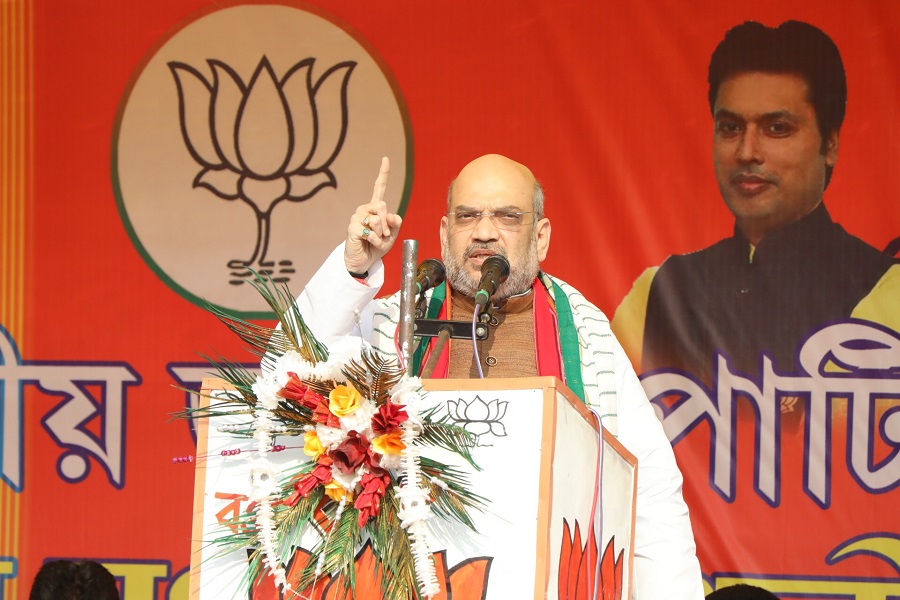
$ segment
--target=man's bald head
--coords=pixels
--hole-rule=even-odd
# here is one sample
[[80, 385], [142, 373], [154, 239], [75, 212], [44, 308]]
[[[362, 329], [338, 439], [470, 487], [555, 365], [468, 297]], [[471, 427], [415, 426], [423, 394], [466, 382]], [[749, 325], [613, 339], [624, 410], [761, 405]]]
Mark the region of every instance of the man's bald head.
[[514, 190], [521, 189], [522, 193], [526, 195], [531, 194], [531, 205], [535, 220], [543, 219], [544, 207], [544, 196], [542, 187], [528, 167], [509, 158], [498, 154], [488, 154], [477, 158], [466, 165], [451, 183], [448, 190], [447, 205], [448, 211], [452, 210], [454, 192], [464, 193], [476, 187], [483, 192], [489, 192], [492, 185], [495, 189]]

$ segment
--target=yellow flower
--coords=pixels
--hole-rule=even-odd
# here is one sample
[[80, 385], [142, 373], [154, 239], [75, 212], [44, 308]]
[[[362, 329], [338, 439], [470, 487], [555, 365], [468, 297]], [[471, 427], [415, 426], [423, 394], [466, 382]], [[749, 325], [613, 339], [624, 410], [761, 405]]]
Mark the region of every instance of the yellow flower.
[[406, 446], [401, 438], [401, 430], [396, 431], [379, 436], [373, 439], [372, 446], [375, 451], [383, 455], [391, 454], [394, 455], [399, 455]]
[[318, 459], [325, 451], [321, 441], [315, 431], [309, 431], [304, 434], [304, 446], [303, 450], [305, 454], [311, 457], [313, 461], [317, 461]]
[[329, 394], [329, 409], [331, 413], [338, 417], [344, 417], [353, 414], [360, 406], [362, 398], [358, 391], [354, 388], [350, 386], [341, 384], [335, 387]]
[[336, 481], [332, 480], [324, 486], [324, 493], [335, 502], [339, 502], [344, 496], [347, 496], [348, 503], [353, 500], [353, 494], [348, 491]]

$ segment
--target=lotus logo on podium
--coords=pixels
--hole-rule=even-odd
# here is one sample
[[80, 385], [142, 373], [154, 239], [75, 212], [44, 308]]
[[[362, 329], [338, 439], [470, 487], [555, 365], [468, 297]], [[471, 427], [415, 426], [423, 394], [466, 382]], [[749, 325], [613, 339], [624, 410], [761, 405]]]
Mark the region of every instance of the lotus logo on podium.
[[477, 445], [482, 446], [487, 444], [484, 438], [489, 435], [497, 437], [505, 437], [507, 434], [503, 419], [507, 409], [508, 402], [495, 399], [486, 402], [477, 395], [472, 400], [467, 401], [463, 398], [447, 400], [447, 408], [451, 419], [455, 422], [460, 424], [468, 431], [477, 437]]
[[392, 158], [392, 182], [386, 198], [390, 210], [403, 214], [411, 185], [411, 143], [406, 105], [384, 61], [350, 27], [319, 10], [277, 5], [239, 5], [199, 13], [167, 34], [137, 68], [120, 102], [113, 138], [112, 176], [117, 204], [124, 227], [147, 265], [177, 294], [203, 307], [209, 302], [236, 316], [255, 318], [271, 316], [261, 299], [246, 282], [252, 270], [269, 275], [277, 282], [302, 285], [344, 237], [347, 217], [369, 197], [382, 155]]

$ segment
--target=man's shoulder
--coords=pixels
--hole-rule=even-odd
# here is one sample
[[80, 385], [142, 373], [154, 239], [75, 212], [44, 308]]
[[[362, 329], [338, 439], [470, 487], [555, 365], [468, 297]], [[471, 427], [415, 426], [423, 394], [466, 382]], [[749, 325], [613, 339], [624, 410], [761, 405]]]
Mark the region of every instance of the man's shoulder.
[[900, 264], [900, 260], [875, 247], [858, 237], [848, 232], [847, 232], [840, 224], [834, 223], [834, 238], [839, 244], [838, 248], [841, 252], [849, 254], [852, 260], [857, 261], [874, 262], [884, 266], [885, 270], [895, 264]]
[[[541, 273], [541, 278], [545, 285], [552, 294], [555, 288], [557, 288], [563, 292], [568, 297], [577, 296], [581, 298], [584, 298], [583, 294], [570, 284], [559, 278], [544, 272]], [[586, 299], [584, 301], [590, 304]]]
[[547, 282], [551, 282], [562, 289], [566, 291], [570, 291], [574, 293], [580, 294], [576, 288], [570, 284], [559, 278], [555, 276], [549, 274], [545, 272], [541, 272], [542, 279], [547, 285]]
[[[601, 315], [603, 320], [609, 321], [603, 312], [595, 305], [586, 299], [584, 295], [572, 285], [556, 277], [542, 272], [544, 283], [553, 297], [555, 293], [554, 287], [558, 288], [565, 296], [574, 313], [582, 313], [589, 312]], [[556, 298], [557, 302], [560, 299]]]
[[731, 271], [744, 260], [749, 249], [742, 249], [740, 242], [733, 237], [720, 240], [709, 246], [698, 250], [683, 254], [673, 254], [667, 257], [656, 271], [653, 277], [654, 282], [672, 277], [680, 278], [690, 275], [694, 277], [701, 274], [714, 276], [718, 272]]
[[677, 256], [686, 258], [700, 256], [712, 256], [726, 252], [731, 252], [737, 249], [742, 245], [740, 241], [735, 235], [721, 239], [705, 248]]

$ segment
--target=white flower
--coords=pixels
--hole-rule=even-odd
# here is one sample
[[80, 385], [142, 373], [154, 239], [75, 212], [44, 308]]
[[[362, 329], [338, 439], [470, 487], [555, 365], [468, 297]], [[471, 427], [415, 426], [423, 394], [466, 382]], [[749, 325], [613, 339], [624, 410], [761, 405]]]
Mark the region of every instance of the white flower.
[[341, 370], [353, 359], [359, 359], [361, 341], [357, 338], [341, 338], [331, 348], [327, 360], [318, 363], [304, 370], [303, 374], [295, 370], [302, 379], [332, 380], [340, 383], [347, 380]]
[[257, 449], [263, 458], [271, 450], [272, 440], [271, 431], [273, 424], [271, 417], [271, 413], [265, 409], [254, 410], [253, 437], [257, 443]]
[[279, 398], [276, 393], [282, 388], [267, 379], [258, 376], [255, 383], [251, 387], [258, 401], [267, 409], [272, 410], [278, 408]]
[[346, 490], [353, 491], [356, 485], [360, 479], [362, 474], [359, 469], [357, 472], [348, 474], [341, 472], [336, 466], [332, 466], [332, 475], [334, 480]]
[[414, 559], [416, 578], [420, 585], [422, 593], [427, 597], [432, 597], [440, 591], [429, 541], [429, 532], [425, 523], [431, 515], [427, 492], [421, 484], [421, 474], [418, 451], [413, 444], [418, 433], [414, 424], [408, 420], [401, 425], [403, 442], [406, 446], [402, 453], [402, 471], [405, 477], [396, 496], [400, 505], [398, 516], [401, 520], [401, 526], [407, 530]]
[[339, 428], [328, 427], [323, 425], [316, 425], [316, 433], [323, 446], [329, 451], [337, 447], [346, 437], [346, 432]]
[[420, 434], [423, 429], [423, 421], [418, 410], [421, 397], [419, 393], [415, 392], [404, 392], [394, 397], [393, 400], [396, 404], [404, 405], [404, 410], [408, 416], [407, 424], [413, 429], [416, 435]]
[[270, 430], [272, 426], [271, 420], [266, 418], [265, 420], [261, 419], [257, 419], [257, 428], [254, 432], [253, 437], [257, 442], [258, 449], [268, 452], [271, 450], [271, 434]]
[[320, 380], [321, 381], [332, 380], [342, 384], [346, 379], [340, 369], [345, 365], [332, 362], [330, 359], [327, 361], [318, 363], [314, 366], [308, 379]]
[[354, 430], [366, 436], [367, 438], [371, 438], [371, 422], [372, 418], [377, 411], [375, 403], [365, 398], [360, 404], [360, 407], [350, 415], [340, 418], [341, 426], [347, 431]]
[[[390, 390], [392, 397], [401, 397], [409, 392], [418, 393], [422, 386], [420, 377], [405, 377]], [[406, 403], [397, 401], [400, 403]]]
[[391, 390], [391, 400], [393, 403], [405, 406], [405, 411], [413, 422], [421, 426], [418, 407], [421, 400], [421, 381], [417, 378], [405, 378]]
[[380, 466], [385, 469], [393, 471], [397, 470], [401, 467], [402, 463], [402, 459], [401, 455], [397, 454], [395, 455], [382, 455], [380, 462]]
[[297, 352], [293, 350], [289, 350], [280, 358], [273, 373], [277, 376], [277, 380], [283, 385], [286, 384], [289, 378], [288, 373], [294, 372], [301, 380], [308, 378], [313, 373], [315, 366], [311, 363], [307, 361]]
[[344, 336], [329, 346], [329, 352], [328, 363], [333, 363], [342, 367], [346, 365], [352, 360], [358, 360], [361, 355], [362, 341], [360, 338], [353, 336]]

